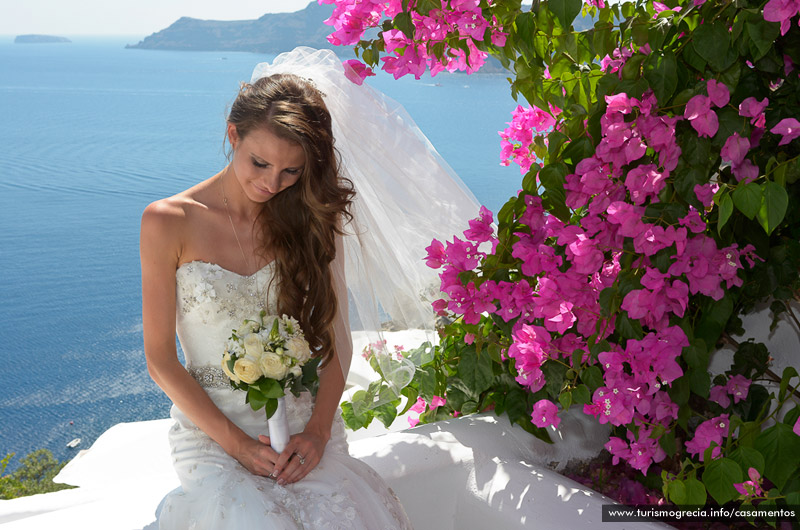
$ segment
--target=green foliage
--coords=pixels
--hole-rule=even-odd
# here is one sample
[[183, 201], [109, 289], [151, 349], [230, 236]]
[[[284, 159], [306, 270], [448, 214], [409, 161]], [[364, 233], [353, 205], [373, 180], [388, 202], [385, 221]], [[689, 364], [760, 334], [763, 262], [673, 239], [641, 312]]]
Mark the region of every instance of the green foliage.
[[9, 499], [72, 488], [72, 486], [53, 483], [53, 479], [66, 464], [57, 461], [49, 450], [41, 449], [29, 454], [21, 460], [19, 468], [8, 475], [4, 475], [6, 467], [14, 456], [14, 453], [7, 454], [0, 462], [0, 499]]
[[[800, 299], [800, 139], [784, 142], [772, 130], [781, 119], [800, 117], [800, 78], [785, 67], [800, 64], [800, 34], [794, 17], [787, 33], [781, 36], [778, 23], [764, 20], [764, 2], [709, 0], [698, 6], [688, 0], [673, 0], [658, 14], [651, 0], [618, 3], [602, 8], [584, 6], [574, 0], [541, 0], [528, 9], [511, 0], [481, 1], [484, 18], [495, 20], [509, 34], [503, 47], [486, 40], [475, 45], [498, 58], [509, 70], [510, 95], [557, 117], [557, 126], [533, 139], [529, 148], [536, 160], [522, 182], [521, 195], [510, 199], [497, 215], [497, 249], [472, 270], [459, 273], [461, 283], [478, 286], [487, 281], [528, 282], [536, 291], [539, 278], [524, 275], [522, 261], [512, 251], [522, 235], [532, 233], [524, 221], [527, 199], [538, 196], [546, 213], [581, 231], [589, 206], [569, 202], [580, 163], [596, 154], [604, 133], [607, 97], [622, 94], [639, 99], [652, 92], [656, 100], [654, 115], [669, 120], [680, 155], [657, 197], [645, 202], [644, 220], [666, 230], [686, 229], [682, 221], [693, 209], [703, 214], [702, 232], [718, 248], [755, 249], [719, 295], [707, 296], [693, 288], [685, 310], [671, 315], [669, 324], [681, 328], [690, 342], [677, 360], [683, 375], [668, 383], [668, 396], [679, 408], [677, 419], [649, 428], [668, 456], [647, 473], [656, 479], [665, 471], [664, 492], [674, 501], [690, 504], [742, 502], [733, 484], [747, 479], [751, 467], [775, 486], [773, 491], [747, 502], [786, 503], [800, 493], [800, 438], [791, 430], [800, 413], [797, 406], [798, 370], [790, 367], [779, 377], [772, 372], [769, 348], [748, 338], [738, 341], [733, 337], [744, 334], [741, 317], [767, 301], [775, 318], [800, 322], [789, 301]], [[682, 249], [677, 243], [645, 257], [636, 249], [631, 235], [603, 250], [605, 261], [619, 251], [619, 274], [599, 294], [597, 330], [580, 333], [588, 338], [584, 350], [561, 352], [543, 361], [544, 385], [533, 394], [516, 382], [517, 369], [507, 355], [517, 317], [507, 322], [493, 314], [472, 325], [458, 319], [441, 331], [443, 338], [433, 357], [418, 365], [407, 399], [447, 396], [447, 406], [421, 414], [422, 422], [458, 412], [464, 414], [492, 408], [541, 437], [544, 433], [529, 424], [533, 403], [547, 398], [565, 409], [589, 403], [607, 375], [597, 356], [652, 333], [646, 318], [631, 317], [622, 304], [631, 291], [641, 290], [646, 266], [668, 275]], [[711, 105], [719, 126], [715, 134], [701, 136], [687, 117], [688, 104], [698, 96], [707, 97], [711, 80], [727, 86], [731, 98], [725, 105]], [[723, 438], [718, 459], [688, 453], [684, 445], [694, 438], [699, 424], [718, 416], [730, 421], [730, 435]], [[723, 407], [710, 399], [713, 389], [738, 375], [753, 380], [747, 396]], [[746, 178], [729, 159], [728, 143], [734, 134], [752, 141], [745, 160], [755, 169]], [[724, 344], [735, 350], [731, 369], [713, 378], [708, 371], [710, 357]], [[748, 98], [768, 101], [762, 123], [739, 110]], [[639, 161], [624, 164], [621, 181], [637, 166], [658, 162], [660, 154], [651, 146]], [[623, 440], [645, 428], [634, 422], [616, 427], [615, 434]], [[699, 201], [696, 186], [716, 187], [711, 205]], [[575, 21], [580, 13], [591, 18], [592, 26], [578, 31]], [[548, 240], [543, 243], [557, 250], [567, 268], [563, 245]], [[623, 120], [634, 121], [642, 109], [632, 108]], [[542, 319], [527, 318], [525, 322], [544, 326]]]

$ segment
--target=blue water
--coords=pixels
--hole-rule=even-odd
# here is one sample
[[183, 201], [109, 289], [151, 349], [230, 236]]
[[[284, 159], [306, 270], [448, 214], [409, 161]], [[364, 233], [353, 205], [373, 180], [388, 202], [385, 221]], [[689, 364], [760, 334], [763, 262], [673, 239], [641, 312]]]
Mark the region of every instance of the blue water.
[[[142, 346], [138, 252], [138, 232], [141, 212], [149, 202], [181, 191], [219, 171], [225, 163], [222, 147], [225, 111], [235, 95], [239, 81], [249, 79], [254, 64], [272, 57], [250, 53], [125, 50], [124, 45], [138, 38], [74, 38], [72, 44], [15, 45], [10, 37], [0, 37], [0, 361], [0, 456], [13, 451], [19, 457], [44, 446], [62, 460], [75, 454], [64, 444], [79, 436], [85, 449], [105, 430], [116, 423], [167, 417], [170, 402], [147, 376]], [[519, 188], [519, 171], [498, 166], [499, 140], [496, 131], [504, 128], [514, 107], [503, 75], [444, 75], [432, 79], [395, 81], [386, 75], [371, 79], [371, 83], [405, 105], [427, 136], [483, 203], [495, 212]]]

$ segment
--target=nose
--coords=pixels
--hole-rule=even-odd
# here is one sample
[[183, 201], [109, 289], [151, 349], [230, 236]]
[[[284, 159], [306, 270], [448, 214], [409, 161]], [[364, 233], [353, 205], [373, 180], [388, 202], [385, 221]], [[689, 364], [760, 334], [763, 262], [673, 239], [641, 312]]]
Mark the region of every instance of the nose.
[[265, 176], [263, 183], [263, 185], [270, 193], [275, 194], [280, 191], [280, 172], [272, 168]]

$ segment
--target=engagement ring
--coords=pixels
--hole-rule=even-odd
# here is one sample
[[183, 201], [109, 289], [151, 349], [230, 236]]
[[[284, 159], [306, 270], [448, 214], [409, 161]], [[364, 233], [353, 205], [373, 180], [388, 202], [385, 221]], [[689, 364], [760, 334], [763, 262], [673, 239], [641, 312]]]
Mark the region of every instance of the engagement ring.
[[300, 464], [300, 465], [304, 465], [305, 463], [305, 458], [301, 455], [298, 453], [294, 453], [298, 456]]

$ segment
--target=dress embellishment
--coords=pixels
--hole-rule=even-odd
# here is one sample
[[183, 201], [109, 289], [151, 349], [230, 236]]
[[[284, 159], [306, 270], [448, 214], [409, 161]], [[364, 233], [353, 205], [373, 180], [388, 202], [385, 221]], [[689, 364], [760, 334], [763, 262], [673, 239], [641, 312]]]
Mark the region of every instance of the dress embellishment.
[[222, 369], [212, 366], [203, 366], [199, 367], [190, 367], [186, 369], [192, 377], [204, 388], [231, 388], [230, 379], [227, 377]]

